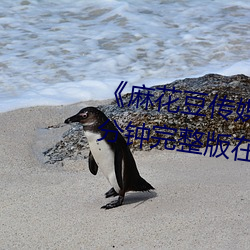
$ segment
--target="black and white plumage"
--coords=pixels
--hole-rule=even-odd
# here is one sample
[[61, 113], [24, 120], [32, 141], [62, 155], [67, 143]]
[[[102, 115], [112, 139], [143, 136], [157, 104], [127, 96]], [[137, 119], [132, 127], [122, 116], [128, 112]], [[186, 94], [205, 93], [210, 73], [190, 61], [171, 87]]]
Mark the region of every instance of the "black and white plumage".
[[[112, 187], [109, 191], [105, 193], [106, 198], [119, 195], [118, 200], [116, 200], [103, 206], [102, 208], [108, 209], [122, 205], [126, 191], [147, 191], [154, 188], [140, 176], [133, 156], [125, 140], [111, 121], [107, 122], [108, 119], [104, 113], [94, 107], [88, 107], [81, 110], [75, 115], [65, 120], [65, 123], [79, 122], [83, 125], [83, 129], [87, 138], [90, 147], [89, 160], [89, 168], [91, 173], [95, 175], [97, 174], [98, 168], [100, 168]], [[117, 131], [116, 133], [112, 132], [108, 132], [103, 140], [98, 141], [97, 139], [103, 138], [106, 132], [105, 129], [108, 130]], [[103, 130], [99, 128], [101, 125]], [[103, 127], [102, 125], [106, 122], [106, 123]], [[115, 140], [116, 135], [117, 139]]]

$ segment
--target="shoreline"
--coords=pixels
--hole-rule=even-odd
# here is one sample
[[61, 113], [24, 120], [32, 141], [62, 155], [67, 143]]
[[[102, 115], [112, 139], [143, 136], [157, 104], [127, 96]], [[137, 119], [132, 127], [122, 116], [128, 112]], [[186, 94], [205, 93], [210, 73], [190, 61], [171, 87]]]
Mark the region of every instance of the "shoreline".
[[70, 160], [65, 160], [63, 165], [45, 165], [36, 158], [40, 151], [56, 142], [67, 128], [53, 129], [44, 138], [43, 133], [38, 137], [39, 131], [47, 126], [59, 123], [85, 106], [104, 104], [91, 101], [67, 106], [37, 107], [21, 109], [0, 114], [1, 136], [0, 164], [1, 212], [0, 246], [4, 249], [45, 249], [93, 249], [126, 248], [136, 249], [140, 248], [149, 249], [155, 248], [160, 249], [212, 249], [246, 249], [250, 241], [249, 226], [250, 217], [249, 182], [250, 171], [249, 162], [237, 161], [230, 159], [203, 157], [191, 154], [158, 150], [146, 151], [137, 151], [133, 153], [141, 175], [156, 188], [155, 192], [145, 193], [127, 193], [123, 207], [105, 211], [99, 208], [107, 202], [103, 195], [110, 187], [100, 171], [95, 177], [88, 170], [87, 159], [74, 161]]
[[[184, 81], [188, 79], [197, 79], [201, 78], [206, 75], [218, 75], [230, 78], [234, 76], [241, 75], [249, 78], [250, 76], [250, 72], [246, 72], [239, 70], [235, 71], [235, 70], [231, 71], [230, 67], [227, 71], [223, 70], [221, 70], [217, 72], [210, 73], [208, 72], [204, 75], [203, 73], [192, 75], [187, 76], [189, 77], [180, 76], [176, 78], [168, 78], [167, 80], [163, 80], [162, 78], [154, 80], [141, 80], [141, 85], [144, 84], [148, 87], [150, 87], [167, 84], [171, 84], [175, 82], [179, 82]], [[80, 101], [80, 99], [75, 100], [75, 101], [63, 103], [59, 102], [60, 103], [56, 102], [55, 104], [40, 104], [40, 102], [34, 105], [27, 106], [26, 103], [22, 106], [16, 107], [11, 109], [7, 108], [6, 107], [7, 106], [9, 101], [5, 104], [5, 108], [0, 113], [10, 112], [15, 110], [28, 108], [35, 107], [45, 106], [47, 107], [54, 106], [52, 107], [63, 106], [69, 106], [74, 105], [78, 103], [95, 101], [100, 102], [106, 102], [106, 100], [110, 100], [115, 98], [114, 95], [110, 96], [110, 94], [104, 98], [103, 98], [96, 100], [91, 99], [87, 100]], [[127, 90], [124, 94], [127, 94], [131, 92]], [[49, 99], [47, 103], [51, 103], [51, 99]], [[119, 81], [117, 81], [117, 88], [119, 84]], [[20, 101], [17, 97], [16, 102]], [[25, 101], [21, 102], [25, 103]], [[136, 84], [138, 84], [137, 81]], [[127, 89], [126, 87], [125, 90]], [[116, 90], [115, 88], [114, 91]]]

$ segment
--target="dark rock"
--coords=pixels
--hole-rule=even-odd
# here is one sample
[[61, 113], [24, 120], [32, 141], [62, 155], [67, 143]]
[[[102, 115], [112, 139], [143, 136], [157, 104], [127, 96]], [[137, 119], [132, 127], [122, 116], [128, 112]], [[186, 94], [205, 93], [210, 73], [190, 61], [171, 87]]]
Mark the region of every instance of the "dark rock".
[[[180, 110], [176, 113], [168, 112], [168, 105], [162, 106], [158, 112], [158, 102], [154, 102], [163, 94], [162, 90], [156, 90], [151, 93], [155, 96], [151, 97], [154, 106], [149, 105], [147, 109], [145, 103], [137, 108], [135, 104], [128, 106], [131, 98], [131, 94], [126, 94], [122, 96], [124, 107], [120, 109], [115, 100], [110, 104], [97, 107], [101, 110], [112, 120], [116, 120], [117, 124], [124, 130], [123, 136], [128, 133], [125, 129], [130, 121], [134, 126], [134, 132], [136, 132], [136, 128], [141, 127], [145, 122], [145, 127], [150, 129], [150, 136], [149, 140], [144, 140], [140, 149], [140, 140], [133, 138], [129, 140], [133, 142], [131, 146], [131, 150], [151, 150], [150, 146], [157, 144], [158, 140], [151, 138], [156, 136], [176, 140], [167, 142], [168, 147], [180, 147], [183, 142], [183, 137], [181, 133], [186, 128], [195, 132], [186, 143], [196, 142], [194, 141], [201, 136], [200, 143], [195, 143], [194, 145], [206, 146], [208, 132], [211, 138], [213, 131], [215, 140], [218, 134], [229, 135], [225, 137], [221, 137], [221, 140], [229, 141], [231, 145], [235, 145], [239, 142], [233, 138], [240, 138], [244, 135], [246, 139], [250, 139], [250, 128], [249, 124], [250, 120], [244, 121], [241, 119], [236, 120], [243, 108], [243, 103], [238, 111], [239, 102], [244, 103], [245, 110], [242, 113], [244, 119], [250, 118], [250, 78], [244, 75], [227, 76], [223, 76], [215, 74], [209, 74], [202, 77], [196, 78], [187, 78], [182, 80], [178, 80], [166, 85], [166, 88], [171, 89], [180, 90], [182, 93], [172, 93], [167, 91], [161, 100], [162, 104], [169, 102], [169, 95], [172, 95], [171, 100], [178, 100], [170, 104], [170, 111]], [[87, 141], [80, 125], [75, 125], [63, 135], [63, 139], [52, 148], [45, 151], [44, 154], [47, 158], [49, 163], [53, 163], [68, 158], [72, 159], [83, 158], [87, 156], [86, 150], [88, 147]], [[194, 113], [203, 105], [202, 97], [205, 101], [204, 106], [200, 111], [200, 115], [184, 114], [190, 108]], [[165, 141], [160, 139], [160, 143], [155, 147], [163, 151]], [[187, 95], [194, 97], [187, 101], [199, 106], [185, 105]], [[234, 105], [235, 107], [220, 106], [222, 99], [226, 96], [227, 101], [223, 103], [227, 105]], [[173, 133], [175, 129], [178, 133], [171, 135], [165, 135], [160, 132], [169, 132]], [[154, 128], [154, 126], [167, 127], [173, 130]], [[157, 85], [150, 88], [163, 88], [165, 85]], [[185, 92], [187, 91], [198, 92], [193, 94]], [[217, 141], [209, 143], [215, 145]], [[140, 93], [147, 93], [147, 90]], [[137, 136], [142, 136], [139, 132]], [[211, 118], [212, 112], [214, 117]], [[138, 129], [138, 132], [142, 131]], [[203, 93], [204, 95], [198, 94]]]

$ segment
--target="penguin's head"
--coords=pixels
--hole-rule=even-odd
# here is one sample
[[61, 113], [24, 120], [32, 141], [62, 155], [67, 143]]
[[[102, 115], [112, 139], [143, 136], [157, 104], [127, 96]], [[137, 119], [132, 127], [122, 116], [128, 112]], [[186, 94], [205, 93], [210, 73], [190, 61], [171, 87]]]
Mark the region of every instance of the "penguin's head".
[[77, 122], [81, 123], [84, 127], [98, 127], [101, 125], [108, 119], [105, 114], [101, 112], [101, 111], [94, 107], [87, 107], [81, 110], [75, 115], [66, 119], [65, 122], [67, 124]]

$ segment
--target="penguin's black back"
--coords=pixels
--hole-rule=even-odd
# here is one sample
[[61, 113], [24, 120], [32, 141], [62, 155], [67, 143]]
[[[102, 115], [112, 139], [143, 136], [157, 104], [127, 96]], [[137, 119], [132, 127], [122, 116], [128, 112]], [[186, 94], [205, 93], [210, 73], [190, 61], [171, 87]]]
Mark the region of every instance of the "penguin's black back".
[[119, 133], [117, 140], [115, 143], [118, 143], [113, 146], [121, 145], [122, 153], [123, 153], [124, 165], [124, 174], [123, 178], [124, 186], [125, 191], [147, 191], [151, 189], [154, 189], [148, 182], [141, 177], [137, 168], [136, 163], [128, 145], [127, 145], [125, 140], [121, 134]]

